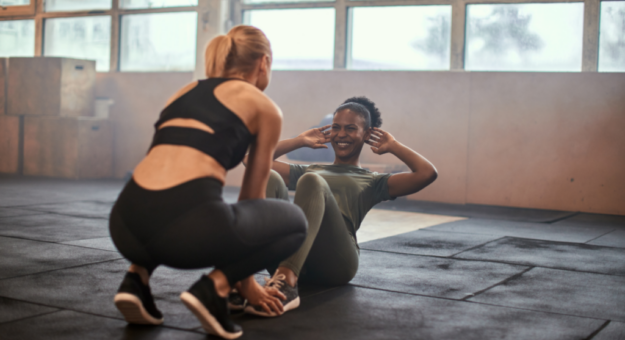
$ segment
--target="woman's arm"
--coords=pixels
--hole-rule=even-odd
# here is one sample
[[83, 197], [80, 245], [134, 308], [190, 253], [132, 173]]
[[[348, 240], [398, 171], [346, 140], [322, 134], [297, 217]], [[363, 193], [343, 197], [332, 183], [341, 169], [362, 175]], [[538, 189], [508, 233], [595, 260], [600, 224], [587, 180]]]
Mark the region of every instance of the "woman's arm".
[[389, 196], [394, 197], [409, 195], [417, 192], [429, 185], [437, 178], [437, 171], [433, 164], [424, 157], [413, 150], [397, 141], [390, 133], [378, 128], [372, 128], [371, 139], [366, 143], [370, 144], [373, 152], [380, 155], [389, 152], [394, 155], [407, 165], [412, 172], [410, 173], [401, 173], [392, 175], [388, 180]]
[[[274, 160], [285, 154], [303, 147], [309, 147], [314, 149], [325, 148], [329, 148], [324, 144], [330, 142], [330, 132], [329, 130], [330, 124], [319, 128], [314, 128], [306, 131], [294, 138], [282, 140], [277, 143], [275, 151], [273, 155], [273, 162], [271, 168], [280, 174], [287, 186], [289, 184], [290, 166], [288, 163]], [[243, 162], [247, 167], [248, 160], [248, 156], [246, 156]]]
[[279, 108], [268, 99], [259, 105], [257, 120], [258, 124], [258, 132], [255, 141], [251, 144], [249, 153], [246, 162], [246, 168], [239, 197], [239, 201], [249, 199], [258, 199], [265, 198], [267, 181], [272, 164], [274, 151], [280, 135], [282, 123], [282, 114]]

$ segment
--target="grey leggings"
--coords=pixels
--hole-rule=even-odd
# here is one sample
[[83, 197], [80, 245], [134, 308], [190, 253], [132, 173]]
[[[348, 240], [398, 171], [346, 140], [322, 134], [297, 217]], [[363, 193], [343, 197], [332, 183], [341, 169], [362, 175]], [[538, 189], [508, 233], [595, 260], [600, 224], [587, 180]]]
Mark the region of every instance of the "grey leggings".
[[[299, 250], [282, 262], [280, 266], [289, 268], [299, 277], [299, 281], [325, 285], [340, 285], [348, 283], [356, 274], [359, 262], [359, 250], [354, 238], [348, 230], [337, 203], [326, 181], [319, 175], [312, 173], [306, 173], [297, 181], [294, 203], [303, 210], [308, 222], [308, 234]], [[281, 176], [272, 169], [267, 188], [267, 198], [276, 198], [288, 200], [288, 190]]]

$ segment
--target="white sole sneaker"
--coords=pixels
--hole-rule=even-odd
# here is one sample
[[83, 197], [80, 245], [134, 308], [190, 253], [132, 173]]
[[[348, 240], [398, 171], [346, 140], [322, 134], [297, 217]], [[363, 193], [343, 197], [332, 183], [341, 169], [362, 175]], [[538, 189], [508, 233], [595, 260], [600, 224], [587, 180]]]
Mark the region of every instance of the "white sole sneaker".
[[[251, 314], [264, 317], [275, 317], [280, 315], [282, 314], [273, 313], [269, 314], [267, 313], [263, 310], [259, 311], [254, 308], [253, 306], [249, 305], [245, 307], [245, 312]], [[283, 314], [288, 311], [298, 308], [300, 304], [300, 298], [299, 296], [294, 299], [285, 305], [283, 307]]]
[[203, 328], [207, 333], [227, 339], [235, 339], [241, 336], [243, 333], [242, 331], [234, 333], [227, 332], [215, 318], [195, 296], [188, 292], [183, 292], [179, 297], [186, 306], [198, 319], [201, 323]]
[[123, 315], [126, 321], [132, 324], [155, 325], [159, 325], [163, 323], [164, 319], [157, 319], [151, 316], [145, 309], [140, 299], [135, 295], [127, 293], [117, 293], [114, 298], [114, 302], [117, 308]]

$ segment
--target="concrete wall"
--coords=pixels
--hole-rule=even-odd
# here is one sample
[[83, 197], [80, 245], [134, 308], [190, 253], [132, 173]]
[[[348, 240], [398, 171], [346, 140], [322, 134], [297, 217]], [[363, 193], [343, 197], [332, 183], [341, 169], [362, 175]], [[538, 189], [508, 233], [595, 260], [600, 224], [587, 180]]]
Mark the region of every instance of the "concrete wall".
[[[433, 185], [409, 198], [414, 199], [456, 203], [470, 203], [617, 214], [625, 214], [625, 135], [625, 74], [569, 73], [385, 72], [314, 71], [276, 71], [267, 92], [284, 111], [283, 138], [290, 137], [316, 124], [349, 96], [366, 95], [376, 102], [383, 115], [384, 129], [431, 160], [439, 169], [439, 178]], [[119, 73], [115, 74], [99, 74], [96, 91], [97, 97], [110, 97], [116, 101], [111, 113], [115, 128], [115, 175], [121, 176], [134, 167], [147, 150], [153, 130], [152, 126], [168, 97], [192, 78], [190, 73], [157, 73], [141, 74]], [[378, 156], [367, 150], [361, 161], [368, 163], [400, 163], [391, 155]], [[238, 168], [228, 175], [228, 185], [239, 185], [243, 170]]]

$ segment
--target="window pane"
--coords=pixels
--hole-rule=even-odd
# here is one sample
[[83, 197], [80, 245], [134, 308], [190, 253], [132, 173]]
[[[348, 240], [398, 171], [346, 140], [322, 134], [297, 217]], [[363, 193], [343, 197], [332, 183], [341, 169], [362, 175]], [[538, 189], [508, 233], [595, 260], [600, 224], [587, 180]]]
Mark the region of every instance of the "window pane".
[[323, 2], [333, 2], [336, 0], [243, 0], [243, 3], [248, 4], [254, 4], [273, 3], [302, 3]]
[[120, 0], [120, 8], [128, 9], [149, 8], [177, 7], [188, 6], [198, 6], [198, 0]]
[[125, 71], [191, 71], [195, 69], [197, 20], [197, 12], [181, 12], [177, 13], [144, 14], [122, 16], [121, 37], [121, 59], [120, 70]]
[[584, 3], [555, 3], [551, 4], [527, 4], [467, 5], [467, 17], [465, 59], [465, 69], [479, 71], [581, 71], [584, 7]]
[[352, 9], [351, 16], [351, 44], [347, 62], [349, 69], [420, 70], [448, 70], [450, 65], [451, 23], [451, 6], [404, 6], [382, 7], [357, 7]]
[[321, 8], [317, 9], [288, 9], [266, 10], [251, 10], [245, 12], [244, 23], [260, 28], [267, 36], [271, 43], [273, 55], [272, 69], [332, 69], [334, 56], [335, 12], [334, 8]]
[[112, 0], [45, 0], [45, 12], [69, 11], [90, 10], [107, 10], [112, 8]]
[[13, 21], [0, 21], [0, 57], [30, 57], [34, 56], [35, 42], [35, 25], [34, 20], [17, 20]]
[[0, 6], [19, 6], [28, 5], [30, 4], [30, 0], [0, 0]]
[[617, 2], [601, 2], [600, 44], [598, 70], [601, 72], [625, 72], [625, 1], [619, 1]]
[[100, 72], [105, 72], [109, 70], [110, 58], [111, 16], [91, 16], [89, 17], [61, 18], [45, 19], [44, 52], [44, 56], [68, 57], [72, 58], [96, 60], [96, 70]]

